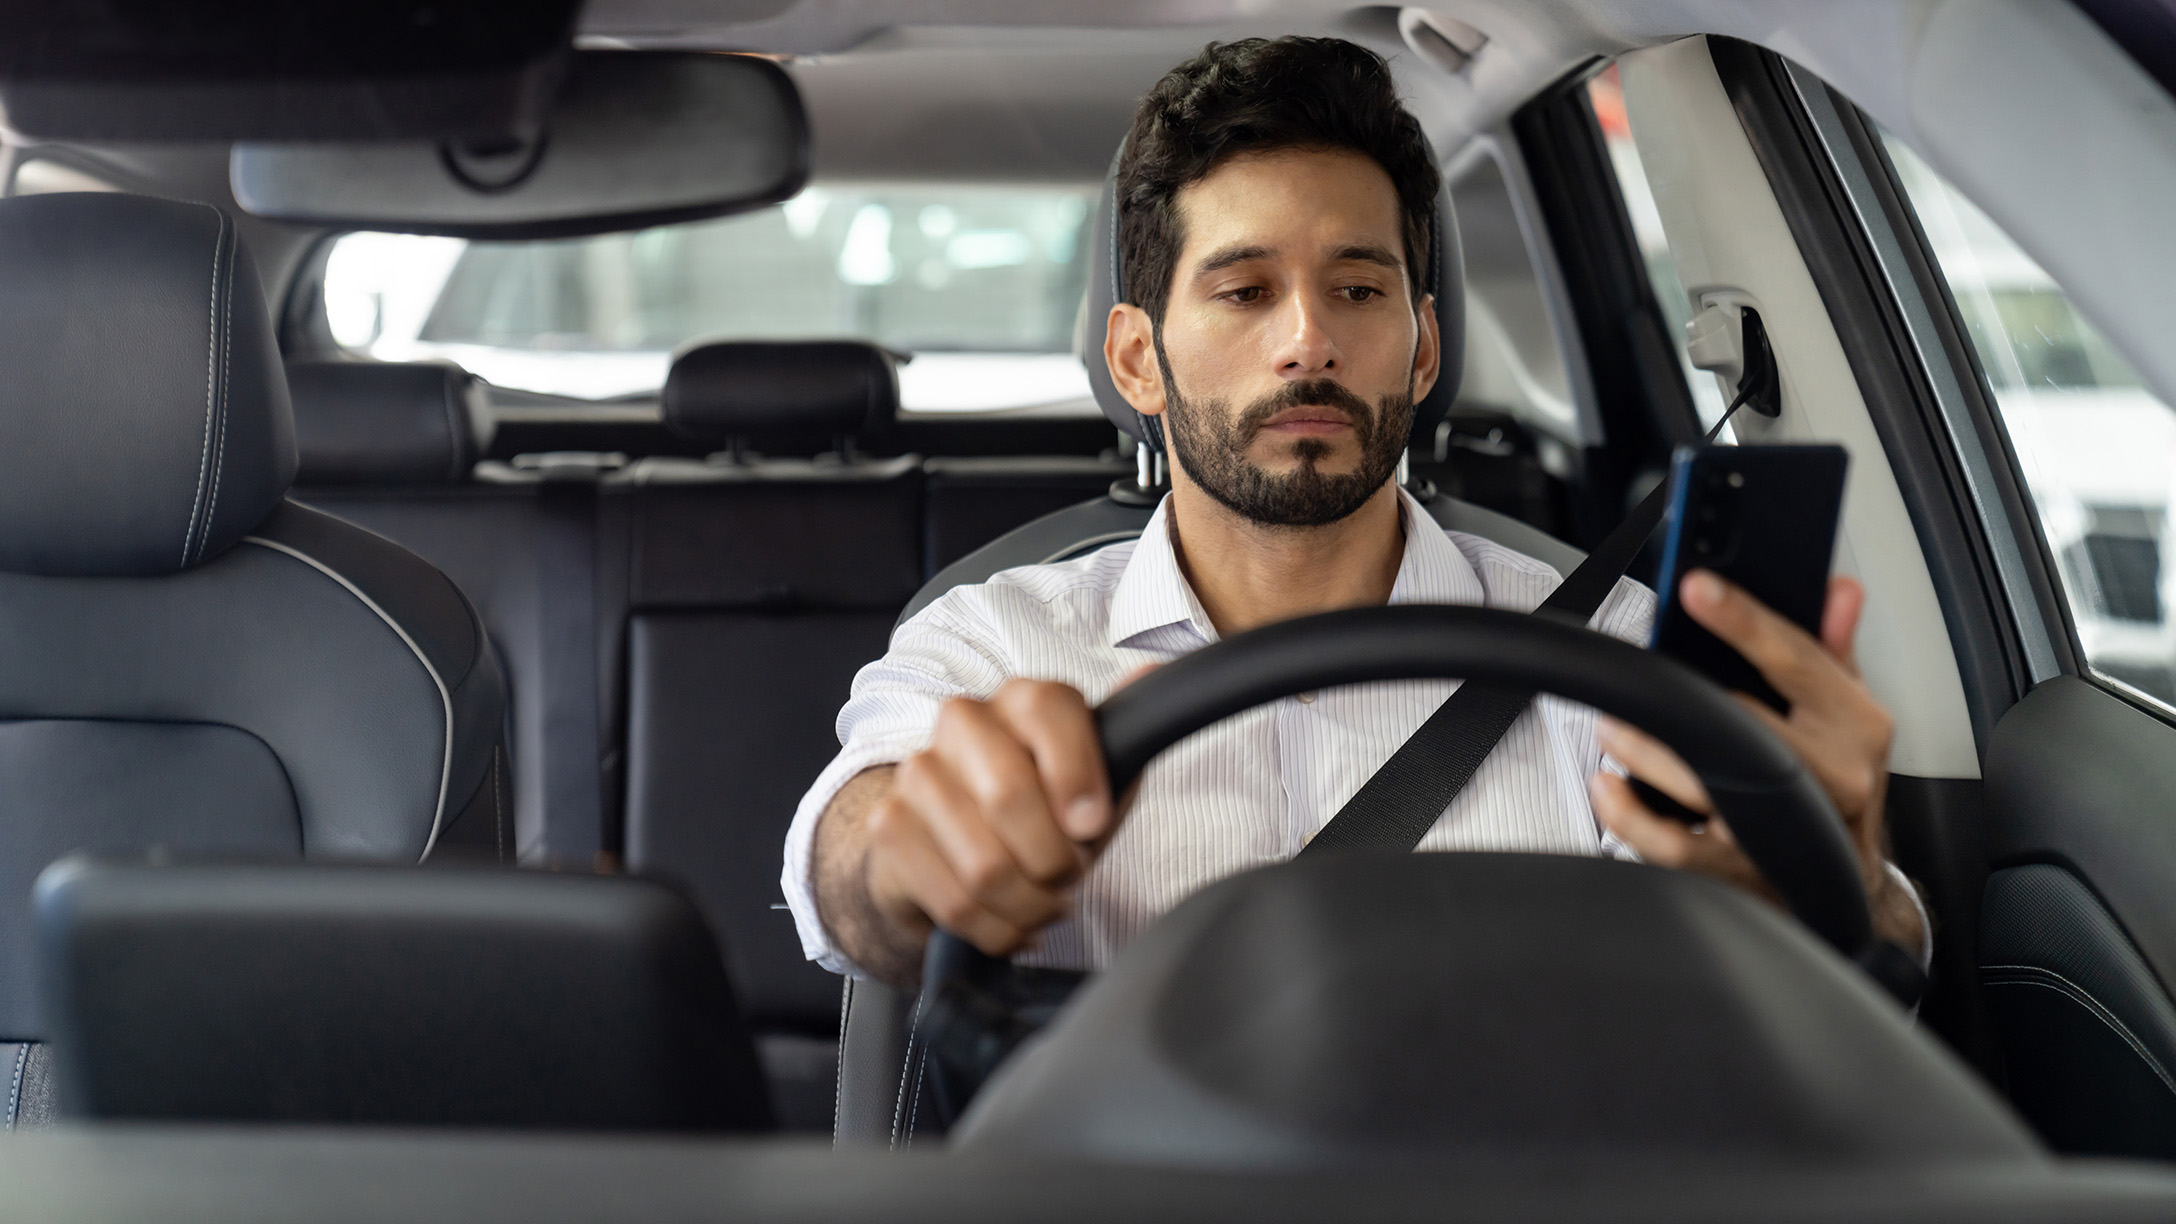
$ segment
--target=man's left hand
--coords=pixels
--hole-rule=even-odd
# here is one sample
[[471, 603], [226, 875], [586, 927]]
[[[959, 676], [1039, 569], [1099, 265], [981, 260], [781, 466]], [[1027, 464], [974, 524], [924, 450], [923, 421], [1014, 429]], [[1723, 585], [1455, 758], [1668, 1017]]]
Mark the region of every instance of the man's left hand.
[[[1740, 589], [1706, 570], [1687, 574], [1678, 591], [1686, 611], [1699, 623], [1742, 654], [1790, 704], [1787, 717], [1740, 693], [1739, 699], [1805, 763], [1841, 815], [1856, 848], [1878, 935], [1917, 955], [1925, 937], [1919, 907], [1888, 865], [1884, 808], [1894, 722], [1861, 680], [1853, 658], [1853, 640], [1866, 597], [1860, 584], [1849, 578], [1831, 579], [1818, 641]], [[1589, 781], [1594, 811], [1605, 826], [1648, 863], [1714, 875], [1774, 902], [1775, 894], [1740, 848], [1691, 769], [1675, 753], [1646, 733], [1604, 716], [1599, 727], [1600, 747], [1633, 775], [1707, 819], [1699, 829], [1655, 814], [1644, 805], [1624, 777], [1600, 771]]]

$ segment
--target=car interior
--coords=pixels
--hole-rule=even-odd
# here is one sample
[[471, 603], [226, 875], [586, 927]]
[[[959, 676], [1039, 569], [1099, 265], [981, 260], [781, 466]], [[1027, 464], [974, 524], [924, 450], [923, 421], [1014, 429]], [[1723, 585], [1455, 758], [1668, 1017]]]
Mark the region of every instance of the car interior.
[[[40, 1218], [1311, 1218], [1333, 1216], [2168, 1219], [2176, 1186], [2176, 566], [2176, 295], [2176, 6], [2161, 0], [1366, 4], [1321, 1], [473, 0], [316, 13], [260, 0], [159, 9], [63, 2], [0, 17], [0, 812], [1, 1203]], [[955, 587], [1137, 538], [1170, 484], [1168, 456], [1103, 367], [1103, 319], [1128, 295], [1115, 254], [1114, 158], [1141, 93], [1205, 42], [1290, 33], [1348, 38], [1385, 55], [1443, 170], [1432, 285], [1445, 362], [1396, 477], [1438, 521], [1572, 571], [1761, 376], [1777, 411], [1732, 414], [1725, 444], [1838, 443], [1851, 459], [1833, 566], [1868, 592], [1855, 663], [1895, 723], [1886, 819], [1934, 928], [1926, 992], [1906, 1008], [1866, 971], [1867, 906], [1834, 813], [1781, 744], [1720, 689], [1670, 660], [1547, 617], [1451, 608], [1358, 609], [1221, 641], [1125, 690], [1098, 714], [1116, 782], [1219, 718], [1316, 687], [1402, 677], [1511, 681], [1604, 709], [1678, 748], [1738, 827], [1775, 829], [1754, 855], [1785, 904], [1638, 864], [1521, 854], [1350, 854], [1244, 873], [1186, 901], [1048, 1019], [948, 1131], [924, 1105], [930, 1000], [808, 961], [779, 885], [786, 827], [838, 744], [848, 686], [906, 620]]]

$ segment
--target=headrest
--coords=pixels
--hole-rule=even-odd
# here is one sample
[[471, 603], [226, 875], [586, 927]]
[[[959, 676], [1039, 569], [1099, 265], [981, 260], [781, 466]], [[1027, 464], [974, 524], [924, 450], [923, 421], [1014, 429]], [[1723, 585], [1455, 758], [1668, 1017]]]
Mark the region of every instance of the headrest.
[[481, 381], [450, 362], [395, 363], [353, 360], [317, 360], [290, 364], [287, 369], [299, 459], [298, 485], [454, 484], [465, 480], [487, 446], [493, 427]]
[[283, 499], [296, 463], [288, 394], [256, 271], [229, 218], [211, 206], [112, 193], [38, 195], [0, 200], [0, 571], [52, 575], [147, 575], [180, 571], [217, 555], [256, 526]]
[[[1131, 300], [1125, 289], [1118, 257], [1117, 216], [1114, 200], [1116, 156], [1102, 188], [1091, 236], [1088, 293], [1078, 347], [1095, 396], [1106, 417], [1127, 433], [1161, 451], [1163, 445], [1161, 428], [1136, 412], [1117, 391], [1102, 353], [1107, 319], [1113, 305]], [[1425, 281], [1433, 296], [1442, 349], [1438, 379], [1429, 394], [1415, 405], [1413, 434], [1415, 445], [1429, 440], [1457, 397], [1464, 363], [1464, 306], [1462, 250], [1448, 186], [1438, 197], [1434, 236], [1435, 260]]]
[[876, 345], [850, 341], [809, 341], [801, 342], [717, 342], [683, 350], [674, 361], [661, 395], [664, 421], [676, 432], [697, 440], [729, 439], [767, 431], [804, 430], [850, 435], [889, 424], [898, 409], [897, 379], [892, 356]]

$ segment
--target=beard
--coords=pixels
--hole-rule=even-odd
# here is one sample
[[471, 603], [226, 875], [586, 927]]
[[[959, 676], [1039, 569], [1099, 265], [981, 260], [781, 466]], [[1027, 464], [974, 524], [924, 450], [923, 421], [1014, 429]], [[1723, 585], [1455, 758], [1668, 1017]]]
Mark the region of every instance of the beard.
[[[1256, 401], [1235, 416], [1223, 400], [1186, 401], [1178, 392], [1159, 343], [1158, 352], [1166, 389], [1168, 437], [1177, 460], [1204, 491], [1234, 513], [1262, 525], [1299, 528], [1324, 526], [1353, 514], [1390, 479], [1406, 446], [1412, 425], [1413, 402], [1410, 392], [1385, 394], [1373, 407], [1344, 386], [1325, 378], [1294, 382]], [[1320, 466], [1332, 451], [1328, 441], [1303, 437], [1292, 444], [1296, 467], [1288, 472], [1272, 473], [1248, 458], [1246, 453], [1271, 416], [1306, 404], [1337, 408], [1349, 417], [1360, 452], [1359, 464], [1349, 473], [1325, 473]]]

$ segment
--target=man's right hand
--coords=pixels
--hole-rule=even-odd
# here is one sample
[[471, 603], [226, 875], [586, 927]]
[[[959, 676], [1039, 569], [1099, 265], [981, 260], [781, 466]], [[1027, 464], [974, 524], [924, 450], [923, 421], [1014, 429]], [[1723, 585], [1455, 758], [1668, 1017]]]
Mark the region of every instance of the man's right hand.
[[[880, 975], [898, 980], [901, 955], [920, 948], [934, 923], [993, 955], [1010, 955], [1069, 910], [1070, 891], [1118, 827], [1120, 813], [1110, 794], [1101, 748], [1087, 703], [1077, 690], [1061, 684], [1014, 679], [985, 701], [953, 697], [940, 710], [930, 747], [889, 770], [888, 785], [877, 785], [873, 770], [842, 791], [827, 809], [818, 830], [818, 895], [828, 925], [848, 955]], [[859, 932], [849, 910], [885, 929]], [[861, 905], [845, 904], [840, 884], [860, 893]]]

